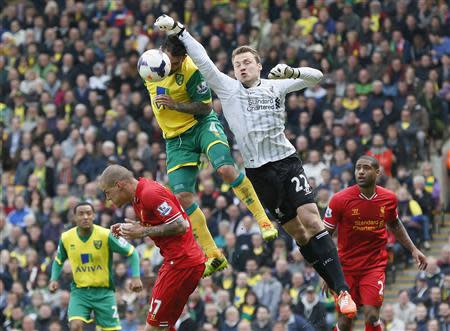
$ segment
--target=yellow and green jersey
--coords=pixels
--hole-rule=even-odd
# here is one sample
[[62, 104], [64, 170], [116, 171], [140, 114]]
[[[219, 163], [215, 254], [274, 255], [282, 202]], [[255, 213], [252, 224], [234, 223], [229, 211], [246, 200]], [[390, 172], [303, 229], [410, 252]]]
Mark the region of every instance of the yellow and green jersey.
[[233, 305], [238, 308], [243, 304], [245, 300], [245, 296], [248, 290], [248, 287], [240, 288], [241, 287], [236, 287], [234, 291], [234, 296]]
[[259, 274], [257, 274], [251, 277], [248, 277], [248, 285], [251, 287], [253, 287], [262, 280], [262, 276]]
[[112, 253], [115, 252], [131, 258], [132, 269], [133, 277], [139, 277], [139, 258], [132, 245], [122, 238], [115, 238], [108, 229], [95, 225], [89, 237], [80, 237], [77, 226], [63, 233], [60, 240], [56, 257], [53, 266], [51, 279], [54, 280], [58, 279], [63, 264], [66, 259], [70, 261], [73, 277], [73, 285], [78, 288], [93, 287], [114, 288], [112, 266]]
[[427, 176], [425, 179], [425, 191], [429, 193], [433, 193], [433, 191], [436, 180], [434, 176]]
[[175, 102], [179, 103], [200, 102], [209, 103], [212, 101], [211, 92], [198, 69], [189, 56], [186, 56], [179, 70], [166, 77], [162, 81], [154, 82], [144, 81], [150, 96], [153, 111], [160, 127], [162, 128], [164, 139], [174, 138], [185, 132], [198, 123], [198, 121], [209, 115], [195, 115], [184, 113], [174, 110], [162, 105], [158, 105], [155, 101], [155, 96], [163, 94], [169, 95]]
[[243, 304], [241, 308], [241, 318], [251, 322], [253, 320], [256, 309], [257, 308], [253, 305], [251, 305]]

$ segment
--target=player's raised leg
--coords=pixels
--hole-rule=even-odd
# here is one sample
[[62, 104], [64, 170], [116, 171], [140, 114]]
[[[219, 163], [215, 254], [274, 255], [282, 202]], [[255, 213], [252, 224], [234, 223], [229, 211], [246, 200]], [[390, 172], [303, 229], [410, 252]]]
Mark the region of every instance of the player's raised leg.
[[204, 214], [195, 201], [195, 195], [191, 192], [180, 192], [175, 194], [188, 215], [192, 223], [193, 229], [193, 233], [195, 238], [199, 243], [202, 249], [205, 253], [208, 258], [217, 257], [223, 256], [221, 252], [216, 245], [211, 235], [207, 226], [206, 219]]
[[207, 226], [206, 217], [195, 201], [195, 185], [198, 168], [193, 166], [184, 166], [169, 172], [169, 181], [173, 191], [191, 220], [193, 233], [195, 238], [208, 258], [206, 265], [204, 277], [209, 276], [214, 272], [222, 270], [228, 266], [228, 262], [223, 254], [218, 248], [211, 235]]
[[259, 225], [262, 236], [265, 241], [269, 241], [275, 239], [278, 235], [278, 231], [269, 219], [249, 179], [244, 174], [239, 172], [234, 166], [226, 165], [219, 168], [218, 172], [226, 182], [229, 182], [235, 194], [247, 207], [253, 215]]
[[197, 203], [194, 202], [194, 195], [189, 192], [183, 192], [176, 196], [184, 196], [184, 200], [189, 207], [185, 208], [186, 212], [189, 216], [193, 226], [193, 232], [194, 236], [209, 259], [205, 264], [205, 269], [203, 277], [207, 277], [218, 271], [225, 269], [228, 265], [228, 261], [217, 246], [207, 226], [206, 217], [199, 207]]
[[268, 241], [275, 239], [278, 235], [278, 231], [270, 221], [250, 180], [242, 173], [237, 170], [228, 145], [226, 136], [220, 122], [216, 119], [212, 119], [203, 124], [200, 138], [202, 149], [206, 154], [211, 163], [223, 180], [231, 186], [236, 196], [245, 204], [256, 220], [260, 228], [263, 239]]
[[348, 317], [354, 317], [356, 313], [356, 306], [348, 292], [349, 288], [345, 281], [344, 275], [340, 263], [336, 247], [330, 235], [323, 225], [318, 212], [317, 207], [314, 203], [307, 203], [297, 208], [297, 217], [283, 224], [283, 228], [297, 241], [301, 252], [304, 257], [315, 269], [337, 296], [336, 301], [341, 312]]
[[[321, 219], [308, 181], [301, 163], [296, 156], [283, 161], [279, 161], [267, 166], [258, 171], [249, 171], [249, 176], [260, 194], [266, 206], [278, 216], [283, 227], [296, 242], [305, 260], [313, 266], [318, 273], [325, 281], [330, 289], [338, 296], [336, 300], [340, 309], [345, 315], [352, 316], [356, 315], [356, 306], [348, 292], [350, 287], [346, 283], [335, 245], [329, 233], [326, 229]], [[281, 193], [276, 196], [277, 190]]]

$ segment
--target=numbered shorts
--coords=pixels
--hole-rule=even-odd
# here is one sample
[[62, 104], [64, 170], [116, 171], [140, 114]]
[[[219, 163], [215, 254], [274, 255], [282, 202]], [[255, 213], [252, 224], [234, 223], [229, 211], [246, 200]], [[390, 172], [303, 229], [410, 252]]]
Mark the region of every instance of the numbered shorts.
[[352, 272], [347, 272], [344, 270], [345, 279], [350, 288], [350, 293], [357, 306], [366, 305], [377, 307], [381, 307], [383, 302], [385, 281], [385, 268], [372, 269], [362, 273]]
[[214, 114], [203, 119], [193, 127], [177, 137], [166, 140], [167, 166], [168, 177], [171, 188], [174, 193], [185, 192], [195, 192], [196, 177], [201, 154], [205, 154], [213, 166], [216, 170], [224, 165], [233, 165], [234, 161], [232, 158], [226, 135], [220, 122]]
[[201, 264], [189, 268], [175, 269], [169, 265], [164, 264], [159, 271], [152, 293], [147, 320], [148, 324], [159, 327], [172, 327], [180, 316], [189, 297], [199, 284], [205, 268], [205, 264]]
[[114, 290], [106, 288], [77, 288], [73, 286], [71, 290], [68, 311], [68, 318], [69, 322], [73, 320], [81, 320], [86, 323], [90, 323], [94, 321], [91, 317], [91, 313], [94, 312], [96, 325], [104, 330], [120, 330], [121, 328]]
[[297, 208], [308, 203], [314, 203], [314, 199], [313, 192], [309, 184], [300, 160], [296, 154], [278, 161], [268, 163], [258, 168], [246, 168], [246, 175], [252, 183], [259, 198], [263, 204], [278, 221], [283, 224], [296, 217], [297, 213]]

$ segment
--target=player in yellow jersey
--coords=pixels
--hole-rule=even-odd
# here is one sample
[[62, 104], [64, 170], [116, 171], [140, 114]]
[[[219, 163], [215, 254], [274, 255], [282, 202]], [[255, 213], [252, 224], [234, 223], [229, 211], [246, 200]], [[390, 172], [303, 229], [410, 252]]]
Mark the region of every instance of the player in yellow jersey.
[[215, 169], [227, 184], [229, 183], [237, 197], [244, 202], [259, 224], [263, 238], [268, 241], [277, 237], [278, 232], [268, 218], [251, 183], [246, 176], [238, 171], [232, 158], [226, 135], [221, 124], [212, 108], [211, 101], [211, 92], [198, 69], [187, 54], [185, 47], [178, 39], [168, 37], [162, 48], [171, 60], [171, 73], [161, 81], [155, 82], [144, 81], [151, 99], [153, 111], [162, 131], [166, 142], [167, 162], [169, 184], [189, 216], [192, 222], [194, 234], [205, 253], [209, 259], [203, 276], [209, 276], [214, 272], [226, 268], [227, 261], [216, 245], [207, 227], [206, 219], [203, 213], [195, 202], [195, 185], [201, 153], [205, 154]]
[[139, 257], [137, 251], [123, 238], [118, 239], [111, 234], [110, 230], [93, 224], [95, 216], [94, 206], [87, 202], [81, 202], [74, 209], [75, 219], [77, 226], [63, 233], [60, 240], [56, 257], [52, 267], [51, 278], [49, 289], [52, 293], [59, 287], [58, 281], [65, 259], [69, 260], [72, 269], [73, 279], [68, 310], [68, 317], [71, 331], [82, 331], [84, 323], [92, 323], [91, 312], [94, 311], [97, 326], [103, 330], [121, 330], [115, 295], [112, 267], [112, 253], [115, 252], [128, 257], [131, 264], [132, 276], [130, 287], [133, 291], [138, 292], [142, 290], [142, 283], [140, 279]]

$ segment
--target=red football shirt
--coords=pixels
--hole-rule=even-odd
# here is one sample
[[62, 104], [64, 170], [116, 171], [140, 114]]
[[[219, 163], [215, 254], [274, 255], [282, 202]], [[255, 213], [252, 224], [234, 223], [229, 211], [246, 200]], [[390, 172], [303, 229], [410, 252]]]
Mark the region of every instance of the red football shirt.
[[206, 261], [205, 255], [195, 240], [189, 218], [172, 192], [157, 182], [146, 178], [140, 178], [137, 187], [133, 204], [134, 210], [142, 225], [147, 226], [156, 226], [164, 224], [169, 224], [181, 216], [188, 222], [188, 230], [183, 234], [173, 236], [157, 237], [150, 237], [160, 249], [161, 254], [164, 258], [164, 263], [169, 264], [175, 268], [187, 268], [201, 264]]
[[369, 198], [364, 196], [356, 184], [338, 193], [333, 196], [325, 213], [324, 223], [328, 227], [334, 229], [337, 227], [338, 235], [338, 251], [343, 269], [347, 272], [356, 272], [376, 268], [384, 268], [387, 264], [387, 252], [386, 247], [388, 236], [386, 224], [393, 221], [397, 218], [397, 196], [392, 192], [377, 185], [373, 196]]

